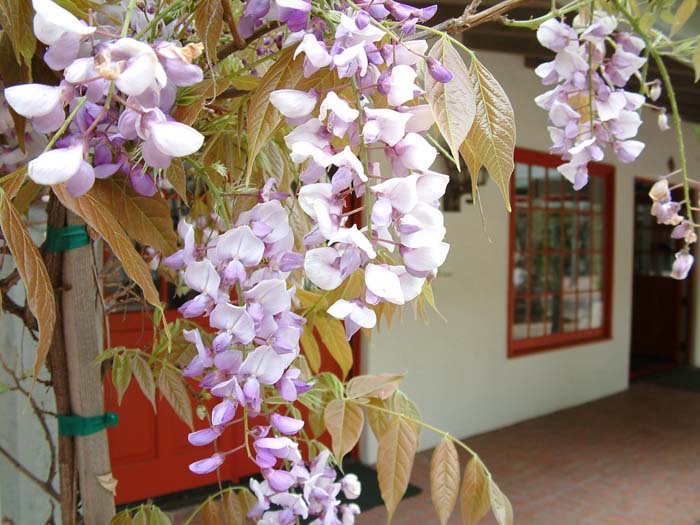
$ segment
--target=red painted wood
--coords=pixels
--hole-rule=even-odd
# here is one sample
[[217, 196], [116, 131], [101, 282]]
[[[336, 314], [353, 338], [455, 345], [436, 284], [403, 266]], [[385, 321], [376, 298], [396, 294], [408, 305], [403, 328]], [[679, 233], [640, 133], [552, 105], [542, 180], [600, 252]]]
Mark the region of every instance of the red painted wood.
[[[516, 295], [513, 283], [513, 273], [515, 268], [516, 212], [519, 206], [528, 201], [518, 200], [515, 189], [515, 175], [511, 181], [511, 205], [513, 209], [510, 219], [510, 233], [508, 277], [508, 313], [507, 320], [508, 342], [508, 357], [514, 357], [586, 343], [591, 341], [609, 338], [611, 334], [611, 323], [613, 279], [612, 263], [613, 259], [614, 213], [614, 168], [609, 165], [597, 163], [589, 163], [589, 173], [591, 177], [603, 179], [605, 186], [604, 232], [605, 238], [602, 273], [603, 285], [601, 292], [603, 299], [603, 312], [602, 325], [598, 328], [585, 328], [570, 332], [529, 337], [530, 315], [529, 301], [526, 312], [528, 328], [528, 337], [521, 339], [514, 339], [513, 334], [515, 301]], [[515, 152], [515, 162], [528, 165], [530, 170], [533, 165], [548, 168], [555, 168], [563, 162], [559, 156], [518, 148]], [[551, 253], [560, 253], [561, 257], [566, 253], [572, 253], [564, 249], [554, 250], [548, 246], [542, 252], [547, 262]], [[554, 296], [564, 297], [563, 292], [553, 293], [546, 291], [546, 280], [545, 291], [536, 295], [549, 300]], [[529, 208], [530, 222], [527, 235], [532, 236], [532, 210], [541, 208]], [[574, 216], [578, 226], [578, 216], [582, 214], [589, 215], [593, 212], [569, 212]], [[529, 297], [533, 295], [528, 285], [528, 293], [517, 297]], [[580, 292], [577, 290], [575, 302], [577, 311]], [[592, 255], [598, 252], [592, 248], [584, 252]], [[549, 220], [549, 213], [545, 212], [545, 225]], [[532, 180], [530, 176], [530, 186], [528, 193], [532, 194]], [[546, 187], [549, 188], [549, 181], [546, 177]], [[529, 265], [528, 274], [533, 272]]]

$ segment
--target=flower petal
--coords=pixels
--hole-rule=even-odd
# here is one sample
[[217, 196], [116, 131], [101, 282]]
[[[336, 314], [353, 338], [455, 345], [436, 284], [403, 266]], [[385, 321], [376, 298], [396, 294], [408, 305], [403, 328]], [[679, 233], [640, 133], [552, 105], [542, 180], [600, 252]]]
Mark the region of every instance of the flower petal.
[[38, 157], [30, 162], [28, 166], [28, 177], [38, 184], [47, 185], [51, 185], [65, 182], [76, 174], [81, 167], [83, 160], [83, 147], [81, 143], [71, 147], [51, 150], [42, 154]]
[[22, 84], [6, 88], [4, 94], [8, 103], [16, 112], [25, 117], [30, 118], [38, 117], [46, 115], [50, 113], [60, 104], [62, 88], [59, 86], [49, 86], [41, 84]]

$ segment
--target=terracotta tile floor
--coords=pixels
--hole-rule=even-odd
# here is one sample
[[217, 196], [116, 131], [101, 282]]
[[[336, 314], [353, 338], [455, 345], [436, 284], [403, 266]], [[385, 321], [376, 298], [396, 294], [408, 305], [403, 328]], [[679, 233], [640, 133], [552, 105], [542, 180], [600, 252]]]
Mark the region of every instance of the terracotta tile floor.
[[[516, 525], [700, 525], [700, 392], [661, 387], [639, 382], [626, 392], [584, 405], [467, 439], [466, 443], [478, 452], [513, 505]], [[428, 489], [419, 495], [402, 502], [393, 521], [394, 525], [420, 525], [438, 523], [432, 508]], [[426, 489], [429, 485], [430, 450], [417, 455], [411, 482]], [[386, 515], [383, 508], [375, 508], [363, 514], [359, 525], [385, 524]], [[449, 524], [461, 523], [456, 512]], [[490, 525], [496, 522], [490, 517], [484, 522]]]
[[[467, 443], [478, 452], [513, 505], [516, 525], [700, 525], [700, 392], [662, 387], [647, 383], [637, 383], [625, 392], [601, 400], [467, 439]], [[432, 508], [429, 491], [430, 450], [417, 455], [411, 481], [424, 489], [422, 493], [401, 503], [393, 521], [393, 525], [421, 525], [438, 523]], [[385, 523], [386, 513], [382, 506], [361, 514], [357, 525], [379, 525]], [[455, 512], [449, 525], [460, 524], [459, 515]], [[482, 523], [492, 525], [496, 522], [490, 516]]]

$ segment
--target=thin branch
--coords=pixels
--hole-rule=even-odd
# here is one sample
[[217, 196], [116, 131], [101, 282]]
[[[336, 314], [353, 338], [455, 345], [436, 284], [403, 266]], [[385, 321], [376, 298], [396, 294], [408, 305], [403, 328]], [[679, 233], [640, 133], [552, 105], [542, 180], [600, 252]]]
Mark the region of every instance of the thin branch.
[[221, 60], [227, 57], [237, 51], [244, 49], [252, 42], [265, 35], [266, 34], [279, 28], [279, 23], [273, 22], [265, 26], [258, 28], [248, 39], [243, 39], [239, 42], [233, 41], [222, 46], [217, 52], [217, 59]]
[[240, 35], [237, 28], [233, 15], [230, 4], [230, 0], [221, 0], [221, 2], [223, 13], [223, 17], [231, 33], [234, 43], [239, 49], [243, 49], [247, 45], [244, 39]]
[[0, 452], [16, 469], [22, 473], [33, 482], [47, 494], [51, 497], [58, 501], [60, 498], [59, 494], [55, 491], [51, 485], [41, 480], [37, 477], [9, 453], [5, 448], [0, 445]]
[[[458, 17], [452, 18], [433, 26], [433, 30], [449, 33], [456, 33], [463, 32], [485, 23], [497, 21], [508, 12], [517, 7], [532, 0], [506, 0], [474, 14], [474, 11], [478, 5], [478, 1], [472, 1], [465, 9], [462, 15]], [[411, 39], [422, 39], [431, 35], [427, 32], [423, 31], [414, 35]]]

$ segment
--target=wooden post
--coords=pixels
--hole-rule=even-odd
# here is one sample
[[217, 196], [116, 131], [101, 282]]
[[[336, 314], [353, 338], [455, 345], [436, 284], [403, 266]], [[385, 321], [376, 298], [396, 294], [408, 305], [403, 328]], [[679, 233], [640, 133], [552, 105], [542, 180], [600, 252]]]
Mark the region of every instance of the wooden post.
[[[54, 332], [48, 358], [48, 365], [51, 375], [52, 385], [56, 402], [56, 410], [58, 415], [71, 415], [71, 410], [68, 371], [65, 351], [61, 310], [62, 266], [63, 252], [45, 252], [43, 256], [54, 291], [54, 297], [56, 301], [56, 322], [54, 326]], [[62, 525], [75, 525], [77, 508], [76, 501], [74, 443], [72, 436], [58, 436], [58, 465], [61, 521]], [[57, 228], [64, 227], [66, 219], [66, 210], [53, 193], [51, 193], [48, 208], [47, 226]]]
[[[67, 361], [72, 413], [85, 417], [102, 415], [104, 411], [104, 398], [100, 367], [93, 363], [102, 350], [102, 314], [97, 301], [98, 290], [94, 279], [92, 246], [88, 245], [64, 252], [63, 267], [63, 290], [62, 305], [64, 336]], [[115, 513], [114, 495], [101, 485], [97, 477], [111, 473], [107, 434], [105, 430], [94, 434], [75, 438], [79, 486], [85, 525], [107, 525]], [[68, 210], [67, 225], [85, 224], [80, 218]]]

